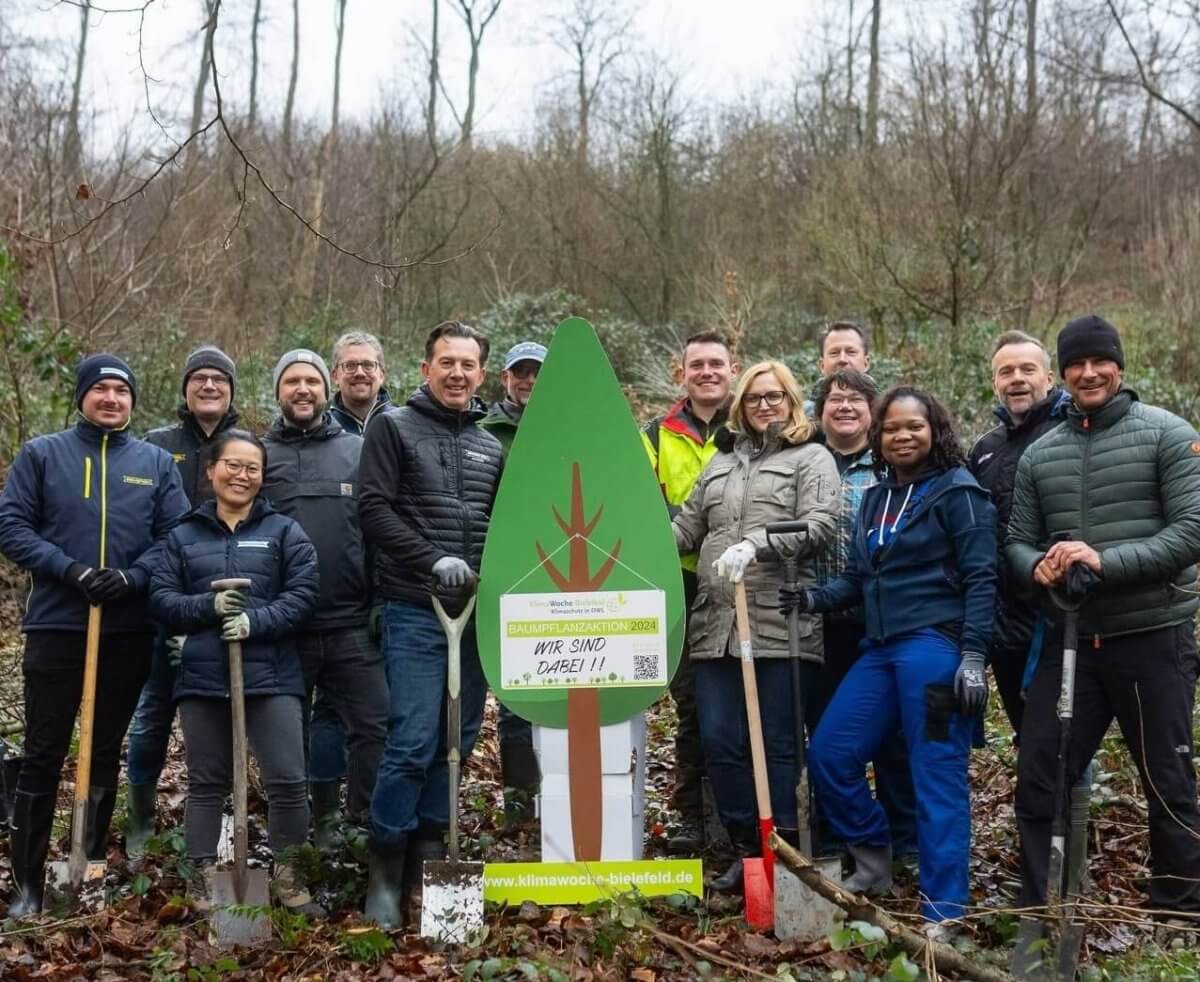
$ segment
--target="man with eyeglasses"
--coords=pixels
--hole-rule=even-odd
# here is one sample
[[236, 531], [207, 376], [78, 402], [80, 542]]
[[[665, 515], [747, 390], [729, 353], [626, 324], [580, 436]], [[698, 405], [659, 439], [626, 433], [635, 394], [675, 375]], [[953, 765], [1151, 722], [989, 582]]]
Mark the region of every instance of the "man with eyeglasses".
[[136, 381], [130, 366], [113, 354], [95, 354], [77, 366], [74, 403], [79, 415], [73, 428], [29, 440], [13, 460], [0, 499], [0, 553], [30, 574], [31, 586], [23, 616], [25, 743], [12, 818], [10, 857], [14, 889], [7, 913], [15, 919], [41, 910], [44, 873], [62, 767], [69, 749], [83, 686], [86, 632], [92, 606], [100, 608], [100, 638], [92, 764], [84, 842], [88, 859], [104, 860], [117, 793], [121, 749], [125, 732], [150, 669], [154, 640], [146, 610], [146, 594], [162, 539], [188, 510], [179, 472], [168, 453], [130, 435], [130, 421], [136, 399]]
[[[181, 381], [182, 401], [178, 409], [179, 423], [150, 430], [144, 439], [172, 454], [181, 477], [185, 493], [192, 508], [214, 496], [206, 474], [208, 450], [214, 437], [237, 423], [239, 416], [232, 404], [237, 380], [235, 363], [218, 347], [204, 344], [191, 352], [185, 362]], [[155, 832], [158, 782], [164, 766], [175, 713], [173, 695], [176, 672], [174, 639], [162, 637], [156, 645], [150, 676], [143, 688], [130, 729], [127, 761], [129, 784], [126, 803], [125, 846], [127, 856], [135, 862], [142, 858], [146, 842]]]
[[[316, 547], [320, 577], [320, 604], [307, 630], [297, 636], [306, 690], [304, 709], [306, 756], [309, 752], [308, 727], [314, 689], [318, 689], [340, 721], [346, 737], [349, 762], [348, 811], [351, 820], [364, 823], [387, 730], [388, 707], [387, 684], [381, 653], [369, 636], [370, 588], [358, 515], [359, 465], [363, 438], [342, 428], [328, 409], [333, 385], [322, 357], [309, 349], [296, 349], [283, 355], [274, 368], [275, 391], [280, 412], [264, 439], [268, 452], [263, 491], [277, 510], [298, 522]], [[338, 840], [339, 781], [314, 781], [309, 770], [315, 837], [319, 849], [333, 849]]]
[[[531, 724], [501, 705], [498, 723], [506, 827], [513, 828], [532, 816], [535, 797], [540, 787], [540, 769], [533, 746]], [[505, 393], [504, 399], [493, 404], [479, 425], [497, 437], [507, 455], [511, 448], [523, 412], [530, 398], [538, 375], [547, 353], [545, 346], [533, 341], [523, 341], [512, 347], [506, 354], [500, 377]]]
[[332, 381], [339, 387], [328, 410], [346, 432], [361, 436], [372, 419], [392, 405], [389, 394], [384, 386], [386, 381], [386, 369], [383, 349], [379, 340], [373, 334], [363, 331], [349, 331], [338, 338], [334, 345], [332, 355]]

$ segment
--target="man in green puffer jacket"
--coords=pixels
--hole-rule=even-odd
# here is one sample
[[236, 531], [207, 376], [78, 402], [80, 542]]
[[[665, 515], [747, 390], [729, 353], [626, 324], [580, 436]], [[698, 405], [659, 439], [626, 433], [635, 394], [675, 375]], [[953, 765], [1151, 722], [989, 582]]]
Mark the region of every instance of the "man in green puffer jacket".
[[[1153, 909], [1200, 912], [1200, 817], [1197, 807], [1191, 722], [1198, 668], [1193, 620], [1197, 607], [1195, 562], [1200, 558], [1200, 435], [1182, 418], [1140, 402], [1136, 393], [1122, 384], [1124, 359], [1119, 332], [1101, 317], [1090, 315], [1071, 321], [1057, 337], [1059, 369], [1072, 401], [1065, 422], [1029, 446], [1018, 466], [1006, 550], [1014, 583], [1027, 584], [1034, 593], [1063, 584], [1070, 567], [1081, 562], [1101, 579], [1079, 612], [1079, 652], [1067, 779], [1068, 787], [1079, 778], [1115, 716], [1138, 770], [1149, 805], [1152, 878], [1149, 891]], [[1050, 829], [1053, 816], [1058, 724], [1055, 711], [1061, 677], [1062, 625], [1059, 613], [1027, 692], [1021, 740], [1015, 808], [1022, 841], [1022, 907], [1045, 904]]]

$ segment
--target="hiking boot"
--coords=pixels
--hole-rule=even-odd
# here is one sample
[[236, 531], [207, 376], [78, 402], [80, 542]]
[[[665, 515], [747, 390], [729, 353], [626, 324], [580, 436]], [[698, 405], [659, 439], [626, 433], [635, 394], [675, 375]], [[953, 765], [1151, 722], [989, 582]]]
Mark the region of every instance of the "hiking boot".
[[216, 863], [210, 860], [197, 865], [195, 869], [195, 875], [187, 881], [186, 890], [186, 896], [190, 904], [199, 913], [209, 913], [213, 909], [211, 876], [216, 868]]
[[855, 863], [855, 872], [843, 881], [842, 887], [849, 893], [864, 893], [870, 896], [886, 894], [892, 888], [892, 853], [891, 846], [878, 846], [850, 845], [847, 850]]
[[126, 798], [125, 847], [126, 856], [132, 863], [144, 859], [146, 843], [155, 834], [156, 816], [157, 782], [139, 785], [129, 785]]
[[108, 836], [116, 802], [117, 792], [115, 788], [90, 787], [86, 815], [85, 838], [86, 855], [89, 860], [104, 861], [107, 857]]
[[368, 881], [364, 912], [365, 919], [376, 924], [385, 931], [395, 930], [404, 927], [403, 900], [406, 860], [406, 837], [402, 837], [400, 842], [389, 848], [385, 854], [372, 849], [369, 853], [368, 868]]
[[667, 840], [668, 852], [672, 855], [690, 855], [701, 851], [705, 845], [705, 839], [702, 819], [697, 816], [683, 815], [672, 835]]
[[285, 862], [276, 862], [271, 879], [270, 890], [272, 897], [290, 913], [299, 913], [314, 917], [323, 917], [326, 912], [321, 906], [315, 903], [299, 871], [293, 864]]
[[725, 872], [712, 880], [710, 886], [713, 891], [725, 893], [739, 893], [743, 887], [743, 859], [759, 855], [760, 846], [756, 829], [751, 826], [729, 826], [728, 832], [734, 851], [734, 859]]
[[321, 853], [333, 852], [338, 847], [340, 819], [340, 781], [311, 781], [309, 785], [314, 836], [314, 844]]
[[14, 888], [9, 907], [9, 916], [17, 919], [39, 913], [42, 909], [45, 864], [48, 851], [56, 800], [56, 794], [32, 794], [18, 790], [15, 797], [11, 822], [12, 826], [10, 852]]

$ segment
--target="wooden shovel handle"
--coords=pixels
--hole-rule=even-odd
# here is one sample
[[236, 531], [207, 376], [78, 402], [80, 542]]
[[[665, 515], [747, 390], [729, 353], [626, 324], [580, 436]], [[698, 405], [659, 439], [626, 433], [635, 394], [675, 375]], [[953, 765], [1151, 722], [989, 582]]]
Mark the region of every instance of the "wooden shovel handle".
[[[236, 900], [240, 903], [245, 900], [246, 876], [248, 853], [248, 758], [246, 728], [242, 646], [240, 641], [229, 641], [228, 645], [230, 701], [232, 729], [234, 834], [234, 890]], [[215, 591], [237, 589], [248, 590], [253, 584], [248, 578], [229, 578], [212, 581], [211, 588]]]
[[79, 723], [79, 744], [76, 771], [69, 869], [70, 881], [78, 886], [82, 881], [87, 862], [85, 839], [90, 788], [98, 662], [102, 608], [98, 605], [89, 605], [82, 687]]
[[772, 818], [761, 718], [753, 657], [746, 592], [744, 582], [737, 582], [735, 589], [735, 609], [751, 752], [756, 800], [760, 821]]

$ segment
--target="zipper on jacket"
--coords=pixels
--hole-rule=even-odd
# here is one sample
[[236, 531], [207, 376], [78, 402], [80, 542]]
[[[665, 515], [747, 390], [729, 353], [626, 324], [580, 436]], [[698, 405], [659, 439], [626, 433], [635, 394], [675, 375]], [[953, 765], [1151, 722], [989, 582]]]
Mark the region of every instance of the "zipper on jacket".
[[91, 493], [92, 461], [90, 456], [84, 456], [84, 470], [83, 497], [89, 500]]
[[109, 433], [103, 433], [101, 441], [100, 470], [100, 491], [101, 511], [99, 563], [101, 568], [105, 567], [106, 559], [107, 511], [107, 445], [109, 437]]
[[[1088, 526], [1087, 497], [1086, 489], [1088, 485], [1090, 458], [1092, 447], [1089, 431], [1085, 436], [1085, 442], [1080, 475], [1080, 540], [1087, 542]], [[1084, 428], [1087, 429], [1088, 417], [1084, 416]]]

